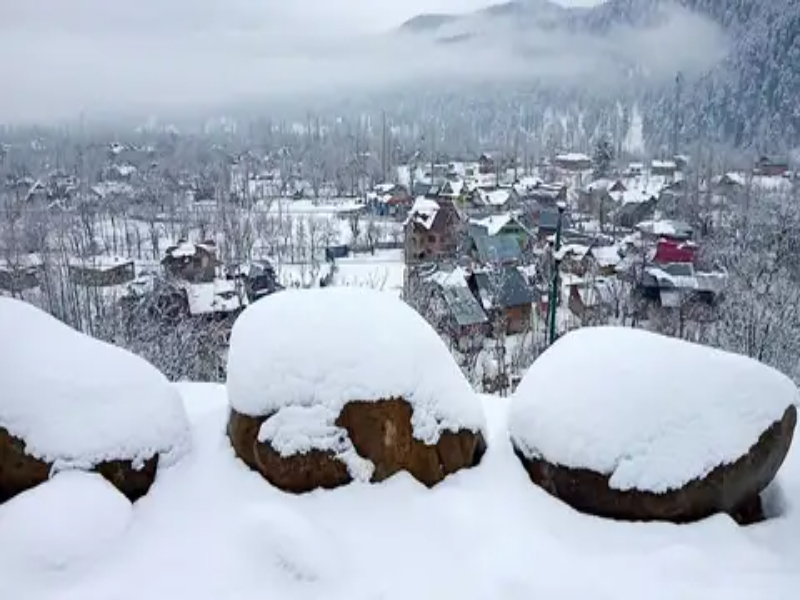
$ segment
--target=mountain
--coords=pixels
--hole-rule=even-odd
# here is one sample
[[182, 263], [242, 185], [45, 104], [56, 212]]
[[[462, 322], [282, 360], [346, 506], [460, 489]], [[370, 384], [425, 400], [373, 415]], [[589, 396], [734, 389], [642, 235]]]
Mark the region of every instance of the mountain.
[[[593, 79], [612, 81], [620, 100], [637, 103], [643, 112], [647, 137], [661, 143], [673, 134], [679, 112], [680, 137], [756, 147], [761, 152], [784, 151], [800, 145], [800, 4], [800, 0], [611, 0], [591, 8], [567, 8], [545, 0], [513, 0], [466, 14], [420, 15], [400, 26], [402, 34], [421, 36], [429, 40], [463, 46], [463, 52], [471, 52], [483, 42], [503, 51], [509, 62], [527, 61], [529, 82], [565, 88], [580, 96], [581, 105], [591, 105]], [[574, 68], [578, 78], [547, 81], [540, 67], [545, 59], [565, 73]], [[680, 72], [681, 86], [676, 89], [676, 77]]]

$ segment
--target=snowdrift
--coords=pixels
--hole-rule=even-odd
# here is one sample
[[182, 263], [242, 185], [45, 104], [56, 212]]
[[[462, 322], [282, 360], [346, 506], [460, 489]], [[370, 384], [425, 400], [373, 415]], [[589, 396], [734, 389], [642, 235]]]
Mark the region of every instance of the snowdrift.
[[146, 494], [155, 477], [157, 469], [171, 464], [186, 451], [190, 442], [189, 424], [179, 395], [160, 372], [144, 360], [124, 350], [83, 335], [28, 303], [0, 297], [0, 382], [0, 503], [47, 480], [52, 471], [74, 468], [98, 471], [132, 500]]
[[[428, 490], [403, 472], [377, 485], [354, 485], [297, 496], [281, 493], [233, 456], [224, 432], [229, 407], [220, 386], [181, 386], [192, 423], [194, 444], [190, 455], [160, 475], [158, 484], [127, 513], [91, 481], [71, 481], [70, 490], [55, 487], [66, 473], [0, 507], [0, 598], [35, 600], [201, 600], [278, 598], [282, 600], [389, 600], [458, 598], [464, 600], [551, 598], [561, 600], [601, 599], [606, 600], [795, 600], [800, 582], [800, 512], [800, 456], [794, 448], [778, 476], [786, 504], [782, 516], [744, 530], [722, 515], [683, 528], [666, 523], [634, 524], [589, 517], [573, 510], [532, 485], [508, 443], [507, 398], [482, 397], [487, 420], [487, 451], [478, 467], [460, 471]], [[64, 500], [54, 514], [55, 498], [41, 498], [48, 490]], [[88, 520], [95, 506], [97, 528]]]
[[772, 481], [789, 451], [797, 416], [798, 390], [789, 378], [755, 360], [635, 329], [602, 327], [578, 329], [561, 339], [534, 363], [514, 395], [510, 421], [511, 441], [534, 482], [582, 512], [619, 519], [693, 521], [724, 511], [747, 523], [760, 517], [759, 493]]
[[230, 342], [227, 387], [231, 405], [228, 433], [233, 446], [243, 461], [280, 489], [298, 493], [320, 488], [335, 488], [353, 481], [381, 481], [402, 470], [431, 487], [448, 475], [478, 462], [485, 448], [483, 433], [484, 418], [481, 406], [441, 339], [415, 311], [396, 298], [372, 290], [355, 288], [332, 288], [317, 290], [288, 291], [268, 297], [248, 309], [235, 323]]

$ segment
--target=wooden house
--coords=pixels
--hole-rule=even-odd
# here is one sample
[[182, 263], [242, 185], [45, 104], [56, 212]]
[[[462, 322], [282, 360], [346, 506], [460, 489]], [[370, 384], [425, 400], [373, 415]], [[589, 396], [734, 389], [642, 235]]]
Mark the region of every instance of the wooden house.
[[73, 258], [68, 261], [68, 271], [70, 280], [75, 284], [92, 287], [105, 287], [125, 284], [135, 280], [135, 271], [134, 262], [127, 258], [103, 256], [96, 256], [85, 258]]
[[412, 207], [405, 224], [405, 258], [406, 264], [417, 264], [427, 262], [436, 262], [455, 257], [457, 250], [459, 234], [461, 230], [461, 221], [457, 211], [452, 201], [445, 199], [433, 200], [425, 198], [418, 198]]

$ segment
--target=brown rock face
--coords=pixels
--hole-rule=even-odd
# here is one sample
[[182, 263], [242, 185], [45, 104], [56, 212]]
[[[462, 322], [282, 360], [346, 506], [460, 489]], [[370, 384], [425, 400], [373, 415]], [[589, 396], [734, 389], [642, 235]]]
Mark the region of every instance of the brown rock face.
[[298, 494], [308, 492], [318, 488], [331, 489], [350, 483], [352, 479], [345, 464], [337, 459], [333, 453], [315, 450], [302, 454], [297, 454], [289, 456], [282, 456], [266, 443], [260, 443], [256, 441], [254, 445], [255, 458], [258, 472], [274, 486], [284, 491]]
[[[31, 456], [25, 452], [25, 442], [11, 435], [4, 428], [0, 428], [0, 504], [15, 496], [48, 480], [50, 476], [51, 464]], [[140, 470], [134, 469], [131, 461], [115, 460], [100, 463], [93, 468], [133, 502], [148, 492], [156, 476], [158, 457], [154, 456], [146, 461]]]
[[411, 422], [412, 408], [404, 399], [392, 399], [376, 402], [351, 402], [346, 405], [335, 423], [346, 430], [359, 455], [373, 462], [375, 469], [372, 482], [382, 481], [401, 471], [407, 471], [416, 479], [428, 487], [432, 487], [442, 481], [446, 476], [463, 468], [476, 465], [486, 449], [482, 434], [469, 431], [443, 432], [435, 445], [427, 445], [414, 438]]
[[[469, 431], [443, 432], [436, 445], [427, 445], [413, 437], [411, 421], [412, 409], [409, 403], [402, 399], [391, 399], [374, 402], [357, 401], [346, 404], [335, 424], [345, 430], [358, 454], [375, 465], [372, 482], [382, 481], [401, 471], [406, 471], [426, 486], [432, 487], [454, 472], [478, 464], [487, 447], [482, 434]], [[258, 429], [269, 417], [250, 417], [231, 410], [228, 425], [228, 435], [237, 455], [272, 484], [286, 492], [303, 493], [318, 488], [331, 489], [349, 483], [352, 479], [345, 465], [330, 452], [315, 451], [286, 457], [282, 456], [268, 444], [257, 442]]]
[[717, 467], [703, 478], [694, 480], [679, 489], [660, 494], [635, 490], [622, 491], [610, 488], [608, 475], [585, 469], [568, 468], [539, 459], [528, 459], [515, 447], [516, 453], [534, 483], [580, 512], [618, 520], [641, 521], [663, 520], [678, 523], [693, 522], [718, 513], [728, 513], [741, 524], [748, 524], [764, 519], [759, 495], [775, 477], [790, 448], [797, 419], [795, 406], [789, 406], [781, 419], [767, 429], [745, 455], [734, 463]]

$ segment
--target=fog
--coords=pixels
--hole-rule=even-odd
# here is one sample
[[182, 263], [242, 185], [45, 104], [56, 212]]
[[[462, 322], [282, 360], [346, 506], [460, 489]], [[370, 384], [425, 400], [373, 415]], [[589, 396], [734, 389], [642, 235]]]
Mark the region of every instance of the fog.
[[158, 111], [191, 110], [237, 102], [288, 98], [302, 93], [316, 96], [356, 94], [392, 86], [442, 81], [492, 84], [525, 77], [587, 85], [610, 85], [617, 67], [637, 59], [652, 78], [673, 77], [676, 70], [702, 69], [722, 58], [726, 42], [714, 24], [676, 9], [659, 29], [644, 32], [622, 27], [605, 37], [540, 31], [519, 33], [513, 23], [494, 19], [491, 23], [468, 21], [456, 26], [477, 34], [472, 40], [458, 44], [439, 44], [430, 36], [397, 35], [393, 30], [404, 20], [418, 13], [472, 11], [489, 3], [484, 0], [404, 0], [400, 2], [365, 0], [140, 0], [0, 0], [0, 77], [4, 83], [0, 97], [0, 122], [49, 121], [97, 111], [148, 114]]

